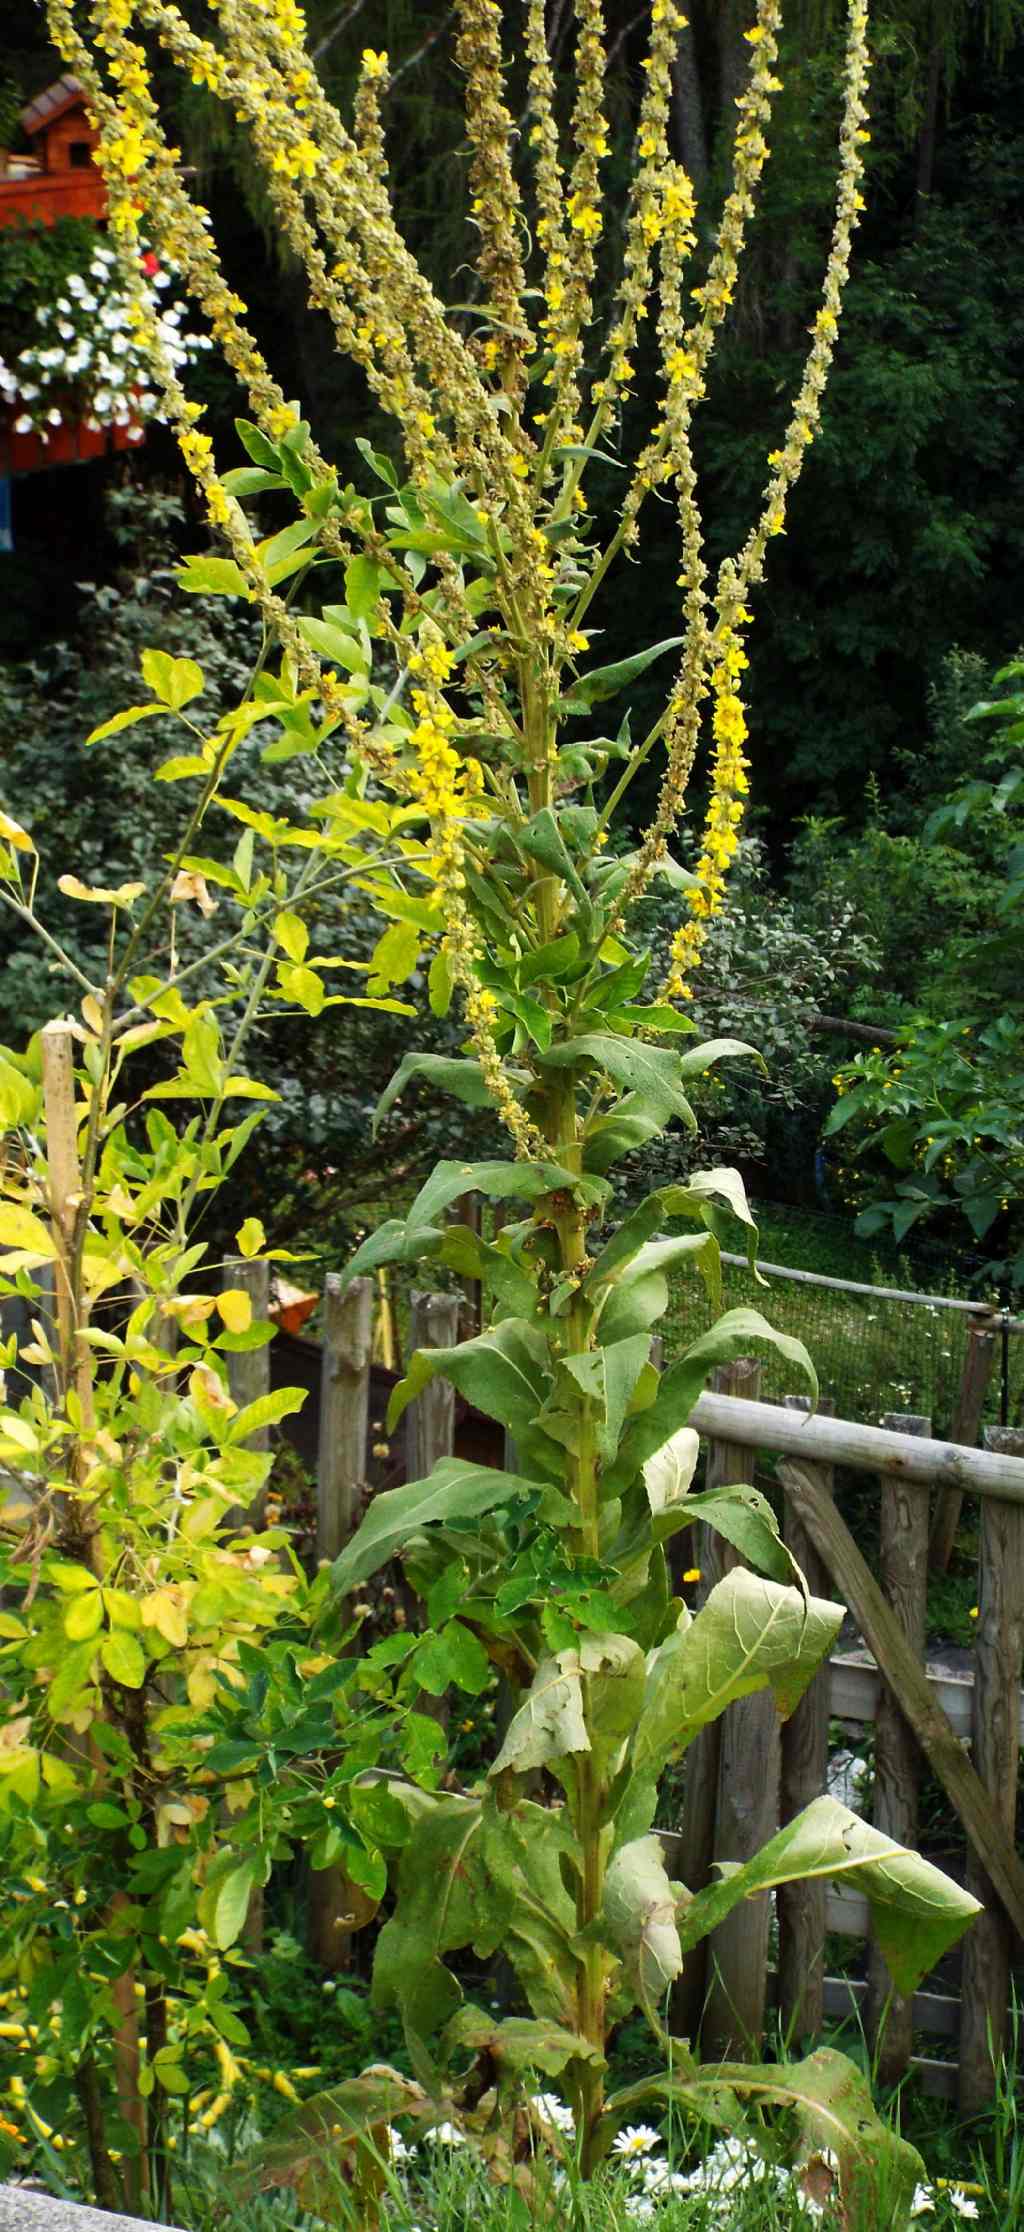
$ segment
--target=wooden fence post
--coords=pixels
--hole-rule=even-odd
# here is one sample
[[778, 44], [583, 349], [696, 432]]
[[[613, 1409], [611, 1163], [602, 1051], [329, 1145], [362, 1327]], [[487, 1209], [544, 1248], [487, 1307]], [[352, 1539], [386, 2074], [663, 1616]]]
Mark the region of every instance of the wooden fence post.
[[[972, 1447], [977, 1441], [986, 1396], [996, 1356], [996, 1333], [998, 1322], [995, 1313], [987, 1312], [969, 1321], [964, 1368], [949, 1434], [950, 1442]], [[962, 1505], [962, 1491], [947, 1488], [938, 1490], [932, 1516], [929, 1546], [929, 1568], [934, 1572], [946, 1572], [953, 1549]]]
[[[784, 2033], [788, 2039], [819, 2038], [823, 2026], [826, 1917], [826, 1888], [823, 1880], [781, 1885], [776, 1895], [779, 1936], [779, 2004]], [[779, 1824], [781, 1828], [824, 1792], [827, 1781], [831, 1675], [825, 1665], [814, 1678], [788, 1720], [783, 1723], [780, 1738], [781, 1756]], [[811, 1594], [828, 1597], [831, 1592], [831, 1579], [789, 1496], [784, 1497], [783, 1537], [805, 1576]], [[834, 1467], [822, 1465], [816, 1469], [821, 1494], [833, 1497]], [[809, 1397], [790, 1395], [784, 1398], [785, 1408], [808, 1411]], [[818, 1415], [834, 1415], [832, 1398], [820, 1398]]]
[[[411, 1481], [426, 1478], [439, 1458], [453, 1452], [455, 1391], [450, 1381], [437, 1375], [406, 1410], [406, 1478]], [[434, 1293], [414, 1291], [411, 1300], [410, 1354], [417, 1348], [449, 1348], [458, 1342], [461, 1298], [457, 1293]]]
[[[778, 1744], [774, 1702], [769, 1695], [740, 1701], [717, 1723], [701, 1731], [688, 1751], [678, 1866], [683, 1881], [695, 1892], [709, 1881], [712, 1861], [750, 1858], [777, 1826]], [[766, 1898], [744, 1902], [703, 1947], [694, 1948], [673, 1994], [673, 2026], [684, 2035], [695, 2037], [703, 2013], [704, 2052], [715, 2056], [756, 2049], [763, 2027], [769, 1903]], [[725, 1441], [709, 1444], [706, 1479], [708, 1489], [753, 1481], [755, 1452]], [[738, 1554], [707, 1526], [699, 1527], [697, 1542], [701, 1604], [717, 1581], [739, 1561]], [[717, 1392], [756, 1400], [762, 1371], [758, 1361], [742, 1359], [715, 1374]]]
[[[974, 1764], [1002, 1818], [1009, 1840], [1014, 1839], [1020, 1747], [1019, 1683], [1024, 1639], [1024, 1509], [986, 1497], [981, 1500], [977, 1631], [975, 1650], [972, 1745]], [[1006, 1914], [978, 1857], [970, 1852], [965, 1884], [985, 1907], [964, 1940], [959, 2067], [959, 2105], [962, 2115], [973, 2115], [992, 2102], [995, 2066], [1006, 2049], [1010, 1979], [1011, 1932]], [[990, 1427], [985, 1434], [986, 1447], [1024, 1457], [1024, 1430]]]
[[[883, 1590], [911, 1649], [923, 1667], [925, 1657], [929, 1491], [927, 1485], [886, 1478], [881, 1481], [880, 1574]], [[873, 1817], [876, 1828], [913, 1850], [917, 1844], [919, 1755], [915, 1739], [892, 1688], [883, 1680], [876, 1708]], [[873, 1938], [869, 1946], [867, 2031], [876, 2051], [879, 2076], [884, 2084], [894, 2084], [907, 2073], [912, 2053], [912, 1999], [896, 1993], [887, 1967]], [[930, 1419], [914, 1414], [887, 1414], [882, 1427], [924, 1439], [930, 1436]]]
[[365, 1486], [374, 1288], [371, 1278], [358, 1278], [346, 1284], [339, 1274], [328, 1274], [325, 1283], [317, 1478], [317, 1553], [320, 1561], [336, 1559], [353, 1531], [357, 1519], [359, 1502]]
[[[481, 1332], [482, 1316], [482, 1286], [480, 1280], [468, 1274], [459, 1278], [462, 1292], [459, 1316], [459, 1338], [464, 1340], [476, 1337]], [[479, 1238], [482, 1231], [482, 1196], [478, 1193], [472, 1192], [458, 1197], [450, 1213], [452, 1221], [467, 1227]]]
[[[369, 1276], [345, 1283], [339, 1274], [328, 1274], [325, 1283], [317, 1477], [317, 1555], [321, 1562], [335, 1559], [354, 1529], [365, 1484], [373, 1326], [374, 1282]], [[331, 1974], [339, 1973], [349, 1966], [352, 1932], [346, 1925], [366, 1896], [349, 1881], [344, 1869], [336, 1865], [309, 1872], [308, 1927], [310, 1954]]]
[[[268, 1342], [261, 1348], [239, 1351], [227, 1355], [228, 1380], [233, 1400], [241, 1410], [270, 1391], [270, 1347]], [[268, 1262], [231, 1256], [224, 1261], [222, 1280], [223, 1288], [240, 1290], [249, 1296], [253, 1321], [267, 1319], [270, 1301], [270, 1268]], [[238, 1522], [247, 1519], [257, 1531], [263, 1526], [265, 1489], [261, 1489], [248, 1507], [237, 1513]], [[269, 1427], [262, 1427], [247, 1438], [245, 1446], [253, 1451], [266, 1452], [270, 1445]]]

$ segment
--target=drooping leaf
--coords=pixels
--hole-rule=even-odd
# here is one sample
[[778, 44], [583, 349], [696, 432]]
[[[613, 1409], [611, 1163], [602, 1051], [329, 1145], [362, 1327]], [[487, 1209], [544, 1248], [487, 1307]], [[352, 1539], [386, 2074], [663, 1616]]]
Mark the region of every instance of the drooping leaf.
[[700, 1892], [688, 1906], [681, 1925], [683, 1950], [702, 1939], [739, 1901], [787, 1882], [847, 1878], [869, 1899], [873, 1933], [899, 1991], [910, 1995], [982, 1909], [970, 1894], [918, 1854], [909, 1851], [856, 1816], [833, 1797], [825, 1795], [813, 1802], [765, 1844], [755, 1858]]
[[488, 1105], [490, 1096], [477, 1059], [410, 1053], [404, 1056], [377, 1104], [372, 1121], [372, 1130], [376, 1133], [384, 1116], [400, 1096], [412, 1078], [420, 1077], [439, 1090], [449, 1092], [469, 1106], [480, 1107]]
[[339, 2189], [365, 2182], [365, 2189], [374, 2194], [385, 2183], [381, 2165], [388, 2160], [388, 2130], [396, 2118], [412, 2119], [421, 2125], [436, 2122], [440, 2105], [425, 2094], [423, 2086], [385, 2065], [380, 2064], [313, 2097], [289, 2115], [247, 2160], [239, 2180], [242, 2197], [279, 2188], [294, 2188], [302, 2204], [324, 2219], [338, 2212]]
[[492, 1780], [511, 1771], [519, 1775], [571, 1754], [589, 1752], [591, 1746], [584, 1715], [580, 1660], [577, 1651], [569, 1649], [539, 1660], [531, 1687], [510, 1724], [500, 1750], [489, 1771]]
[[434, 1523], [478, 1517], [514, 1500], [543, 1495], [544, 1484], [524, 1477], [452, 1457], [443, 1459], [428, 1478], [377, 1494], [359, 1528], [334, 1564], [332, 1578], [335, 1592], [343, 1596], [401, 1550], [420, 1529]]
[[623, 660], [593, 670], [589, 673], [574, 679], [571, 697], [566, 700], [566, 709], [572, 713], [588, 711], [592, 706], [610, 700], [659, 658], [683, 642], [682, 636], [663, 640]]
[[700, 1337], [662, 1374], [655, 1402], [630, 1422], [617, 1459], [606, 1475], [606, 1487], [617, 1492], [626, 1488], [650, 1455], [662, 1447], [681, 1426], [685, 1425], [713, 1367], [766, 1348], [775, 1350], [807, 1379], [814, 1397], [817, 1393], [817, 1377], [810, 1357], [802, 1341], [776, 1331], [758, 1311], [743, 1307], [729, 1311], [705, 1334]]
[[645, 1835], [623, 1846], [614, 1854], [606, 1875], [602, 1915], [607, 1934], [624, 1963], [638, 1999], [647, 2008], [655, 2009], [682, 1968], [682, 1950], [676, 1922], [676, 1894], [666, 1872], [661, 1842], [656, 1835]]
[[547, 1346], [542, 1334], [524, 1321], [509, 1317], [475, 1338], [448, 1349], [426, 1348], [413, 1352], [406, 1375], [393, 1390], [388, 1409], [388, 1432], [392, 1433], [406, 1408], [438, 1374], [448, 1379], [469, 1402], [506, 1427], [521, 1443], [526, 1439], [547, 1392], [546, 1381]]
[[712, 1589], [702, 1609], [691, 1619], [685, 1613], [673, 1633], [651, 1654], [648, 1664], [644, 1706], [631, 1751], [631, 1781], [616, 1828], [617, 1841], [627, 1841], [650, 1826], [658, 1778], [669, 1760], [685, 1750], [700, 1727], [717, 1718], [730, 1702], [770, 1687], [781, 1715], [788, 1716], [837, 1638], [844, 1615], [842, 1608], [736, 1567]]

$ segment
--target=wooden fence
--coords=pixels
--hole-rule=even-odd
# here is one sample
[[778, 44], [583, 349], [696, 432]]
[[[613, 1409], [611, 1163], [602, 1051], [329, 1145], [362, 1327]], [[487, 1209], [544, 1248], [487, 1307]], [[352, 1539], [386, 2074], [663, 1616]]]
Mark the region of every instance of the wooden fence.
[[[781, 1889], [773, 1913], [767, 1896], [742, 1903], [687, 1966], [677, 1988], [672, 2027], [717, 2056], [757, 2049], [773, 1999], [791, 2039], [814, 2039], [826, 2023], [856, 2012], [890, 2082], [909, 2072], [973, 2113], [992, 2095], [994, 2064], [1006, 2046], [1012, 1953], [1024, 1936], [1024, 1868], [1015, 1845], [1024, 1625], [1024, 1431], [988, 1428], [982, 1449], [932, 1439], [924, 1417], [892, 1415], [876, 1428], [833, 1419], [825, 1401], [811, 1417], [802, 1397], [777, 1405], [758, 1401], [759, 1366], [742, 1362], [724, 1369], [695, 1407], [692, 1422], [706, 1439], [709, 1483], [752, 1479], [759, 1452], [778, 1456], [784, 1533], [814, 1592], [835, 1595], [848, 1605], [864, 1647], [840, 1649], [781, 1728], [770, 1691], [743, 1701], [698, 1737], [687, 1756], [681, 1819], [666, 1841], [674, 1871], [693, 1891], [703, 1887], [717, 1861], [742, 1861], [827, 1786], [830, 1719], [874, 1722], [874, 1823], [909, 1846], [919, 1843], [919, 1783], [926, 1761], [949, 1799], [952, 1852], [936, 1853], [941, 1864], [957, 1869], [956, 1847], [966, 1848], [966, 1881], [986, 1910], [967, 1935], [959, 1964], [908, 2003], [892, 1991], [862, 1896], [816, 1883]], [[328, 1295], [322, 1373], [318, 1532], [320, 1555], [334, 1556], [368, 1494], [367, 1418], [372, 1290], [368, 1279]], [[934, 1515], [966, 1495], [979, 1497], [978, 1615], [972, 1677], [928, 1670], [925, 1652], [925, 1600]], [[408, 1477], [420, 1476], [451, 1447], [456, 1428], [450, 1388], [437, 1380], [405, 1415]], [[879, 1489], [879, 1550], [869, 1565], [842, 1520], [832, 1493], [836, 1465], [875, 1475]], [[415, 1345], [447, 1345], [458, 1337], [457, 1297], [414, 1298]], [[347, 1957], [342, 1885], [314, 1901], [317, 1951], [340, 1967]], [[736, 1555], [703, 1527], [697, 1544], [682, 1544], [682, 1561], [701, 1568], [703, 1596]], [[853, 1978], [826, 1973], [829, 1939], [867, 1937], [866, 1975]]]

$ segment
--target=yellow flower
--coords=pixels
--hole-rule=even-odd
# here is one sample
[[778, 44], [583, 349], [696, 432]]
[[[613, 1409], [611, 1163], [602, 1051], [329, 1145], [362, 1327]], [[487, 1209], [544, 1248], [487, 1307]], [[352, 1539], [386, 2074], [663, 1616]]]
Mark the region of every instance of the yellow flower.
[[362, 53], [361, 59], [362, 67], [367, 76], [373, 79], [382, 79], [388, 76], [390, 67], [387, 50], [376, 51], [371, 48], [365, 48]]

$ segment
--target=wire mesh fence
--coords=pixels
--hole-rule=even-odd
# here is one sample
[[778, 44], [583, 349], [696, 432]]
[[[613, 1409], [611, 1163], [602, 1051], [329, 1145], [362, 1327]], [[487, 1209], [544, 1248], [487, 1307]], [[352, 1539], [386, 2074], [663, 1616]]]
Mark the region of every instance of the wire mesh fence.
[[[801, 1338], [812, 1355], [823, 1394], [832, 1397], [838, 1417], [875, 1424], [889, 1411], [917, 1412], [931, 1418], [935, 1435], [949, 1433], [964, 1373], [972, 1314], [983, 1310], [992, 1297], [979, 1298], [973, 1265], [938, 1255], [881, 1255], [866, 1246], [859, 1258], [840, 1220], [766, 1207], [759, 1215], [762, 1231], [762, 1285], [741, 1260], [726, 1260], [723, 1269], [725, 1307], [751, 1306], [760, 1310], [779, 1331]], [[986, 1417], [1017, 1425], [1024, 1417], [1024, 1341], [1017, 1320], [1010, 1320], [1004, 1337], [997, 1337], [995, 1364], [986, 1400]], [[698, 1280], [675, 1280], [666, 1328], [666, 1354], [676, 1354], [712, 1321], [707, 1295]], [[763, 1358], [763, 1399], [776, 1401], [794, 1388], [793, 1370], [770, 1352]]]

